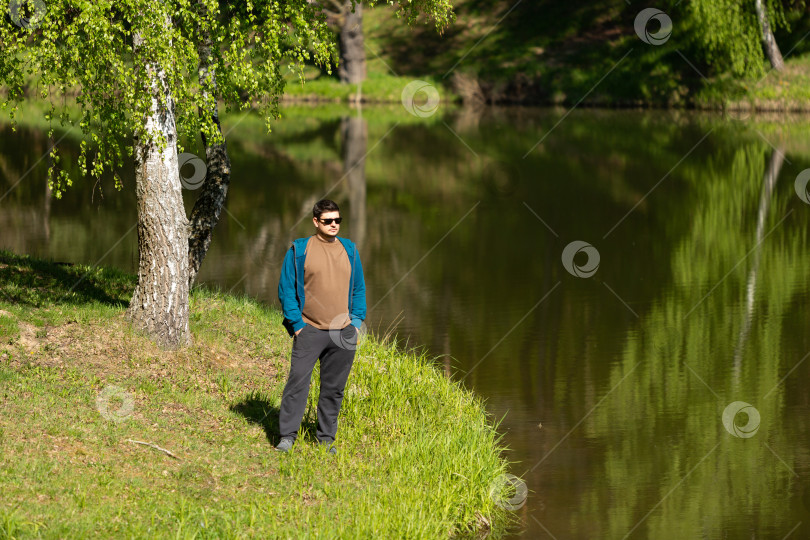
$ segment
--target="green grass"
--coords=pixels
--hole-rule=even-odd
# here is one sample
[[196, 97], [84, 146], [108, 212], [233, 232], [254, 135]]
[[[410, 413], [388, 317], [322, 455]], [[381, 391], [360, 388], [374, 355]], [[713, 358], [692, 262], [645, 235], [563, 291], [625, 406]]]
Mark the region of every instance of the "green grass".
[[712, 75], [711, 66], [699, 65], [700, 74], [676, 51], [675, 40], [667, 47], [645, 46], [633, 32], [633, 21], [639, 7], [620, 0], [588, 2], [482, 2], [478, 0], [457, 0], [452, 3], [458, 19], [441, 36], [429, 25], [420, 24], [410, 27], [395, 17], [391, 8], [383, 6], [365, 10], [363, 20], [369, 76], [395, 73], [403, 79], [419, 78], [444, 84], [443, 92], [452, 92], [452, 74], [459, 73], [488, 87], [491, 95], [509, 102], [520, 101], [522, 92], [527, 92], [531, 103], [572, 105], [576, 103], [593, 106], [645, 106], [692, 107], [718, 109], [742, 107], [764, 110], [810, 110], [810, 53], [791, 42], [804, 35], [806, 27], [796, 22], [791, 36], [780, 36], [784, 54], [790, 53], [784, 73], [773, 73], [762, 80], [741, 80], [722, 75]]
[[[699, 62], [699, 54], [673, 42], [661, 47], [643, 45], [633, 31], [633, 22], [639, 8], [622, 0], [606, 0], [591, 3], [525, 2], [458, 0], [453, 2], [457, 20], [439, 35], [433, 25], [422, 22], [409, 26], [395, 15], [395, 10], [385, 3], [364, 11], [363, 21], [367, 76], [359, 91], [366, 103], [387, 103], [404, 111], [400, 104], [403, 89], [415, 79], [424, 80], [440, 91], [443, 109], [462, 100], [459, 94], [478, 83], [488, 97], [502, 103], [654, 107], [810, 111], [810, 53], [797, 37], [804, 34], [807, 24], [797, 24], [790, 35], [779, 35], [787, 56], [787, 69], [781, 73], [771, 73], [762, 80], [743, 80], [714, 72], [711, 65]], [[285, 103], [353, 104], [358, 94], [358, 86], [339, 83], [333, 65], [331, 74], [311, 64], [304, 68], [304, 86], [287, 62], [282, 71], [286, 72]]]
[[696, 104], [712, 108], [752, 109], [786, 111], [810, 111], [810, 54], [787, 59], [785, 63], [785, 68], [782, 72], [771, 71], [761, 78], [740, 80], [729, 77], [713, 78], [695, 97]]
[[[291, 342], [280, 323], [281, 313], [247, 298], [195, 287], [191, 300], [192, 345], [177, 351], [164, 351], [130, 328], [123, 315], [135, 278], [115, 270], [66, 265], [0, 252], [0, 491], [0, 538], [99, 538], [122, 537], [177, 538], [370, 538], [415, 538], [464, 537], [491, 527], [497, 537], [514, 518], [494, 502], [491, 486], [507, 469], [500, 438], [480, 399], [442, 375], [426, 355], [400, 349], [393, 338], [368, 337], [358, 350], [339, 419], [338, 456], [329, 455], [313, 444], [318, 390], [318, 367], [314, 371], [308, 409], [296, 446], [289, 454], [276, 453], [278, 408], [287, 373]], [[153, 447], [132, 443], [128, 439], [152, 443], [177, 455], [178, 460]], [[111, 386], [119, 388], [102, 406]], [[131, 413], [125, 414], [127, 399], [131, 399]]]
[[[356, 97], [360, 85], [360, 93], [365, 102], [378, 103], [401, 103], [402, 90], [416, 78], [412, 77], [401, 77], [379, 72], [375, 70], [369, 70], [367, 79], [359, 85], [341, 83], [338, 79], [322, 74], [314, 68], [310, 68], [305, 71], [311, 75], [303, 85], [297, 77], [288, 79], [285, 89], [285, 99], [289, 101], [321, 101], [343, 103], [353, 101]], [[442, 82], [438, 78], [427, 75], [419, 79], [429, 83], [438, 89], [442, 89], [440, 93], [443, 102], [454, 102], [458, 97], [448, 89], [443, 89]]]

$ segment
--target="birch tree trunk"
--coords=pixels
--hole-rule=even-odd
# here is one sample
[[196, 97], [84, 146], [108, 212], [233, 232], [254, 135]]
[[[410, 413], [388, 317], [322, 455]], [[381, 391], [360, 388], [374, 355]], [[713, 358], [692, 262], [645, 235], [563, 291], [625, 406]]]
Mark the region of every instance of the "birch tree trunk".
[[344, 5], [343, 22], [340, 30], [339, 43], [340, 58], [339, 69], [339, 76], [342, 83], [358, 84], [366, 79], [366, 66], [362, 19], [362, 4], [357, 0], [353, 13], [351, 9], [351, 1], [346, 1]]
[[766, 9], [762, 0], [755, 0], [755, 7], [761, 30], [763, 47], [773, 69], [780, 71], [784, 68], [784, 61], [771, 29]]
[[[226, 199], [230, 180], [231, 167], [224, 138], [222, 143], [209, 145], [205, 133], [201, 133], [206, 155], [206, 175], [201, 192], [193, 208], [190, 219], [190, 234], [188, 240], [188, 256], [189, 260], [188, 279], [188, 288], [192, 287], [211, 242], [213, 230], [219, 221]], [[200, 33], [198, 78], [206, 101], [210, 98], [214, 101], [207, 110], [200, 108], [199, 116], [210, 115], [221, 137], [221, 130], [216, 99], [216, 74], [214, 61], [208, 59], [212, 52], [212, 41], [207, 28], [198, 28]], [[203, 16], [207, 15], [207, 10], [203, 1], [196, 3]], [[206, 89], [210, 84], [214, 96], [212, 98]]]
[[[151, 84], [151, 107], [145, 126], [147, 132], [163, 137], [167, 144], [162, 152], [156, 143], [143, 140], [136, 134], [134, 142], [135, 150], [139, 261], [138, 282], [127, 313], [134, 326], [147, 332], [161, 345], [171, 348], [187, 344], [189, 340], [188, 247], [189, 228], [183, 204], [176, 146], [177, 142], [173, 100], [167, 86], [166, 75], [159, 65], [146, 58]], [[145, 60], [139, 58], [138, 49], [142, 42], [140, 34], [133, 34], [133, 48], [136, 62]], [[166, 24], [171, 24], [167, 17]]]

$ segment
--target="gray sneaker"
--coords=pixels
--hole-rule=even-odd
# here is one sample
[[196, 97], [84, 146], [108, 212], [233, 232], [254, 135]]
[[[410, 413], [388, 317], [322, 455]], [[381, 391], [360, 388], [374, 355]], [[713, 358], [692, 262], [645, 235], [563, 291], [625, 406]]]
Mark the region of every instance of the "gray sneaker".
[[334, 445], [334, 441], [319, 441], [319, 446], [323, 448], [324, 447], [328, 447], [328, 452], [331, 454], [337, 454], [337, 449]]
[[295, 440], [291, 437], [283, 437], [279, 443], [275, 448], [275, 450], [283, 452], [288, 452], [293, 446]]

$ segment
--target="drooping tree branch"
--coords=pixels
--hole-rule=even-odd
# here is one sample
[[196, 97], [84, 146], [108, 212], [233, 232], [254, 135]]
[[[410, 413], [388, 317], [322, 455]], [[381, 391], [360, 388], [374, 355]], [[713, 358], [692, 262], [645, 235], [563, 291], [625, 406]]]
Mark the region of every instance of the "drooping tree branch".
[[[217, 0], [197, 0], [193, 2], [122, 0], [115, 2], [75, 2], [51, 0], [46, 3], [24, 3], [36, 7], [36, 14], [25, 13], [24, 20], [0, 21], [0, 89], [0, 110], [7, 111], [13, 128], [16, 124], [15, 114], [31, 80], [31, 95], [47, 99], [54, 93], [75, 98], [81, 113], [77, 123], [67, 103], [45, 109], [45, 120], [50, 123], [49, 137], [53, 136], [53, 122], [79, 124], [83, 137], [77, 162], [81, 175], [98, 179], [111, 171], [119, 189], [123, 187], [118, 172], [126, 157], [135, 158], [139, 259], [138, 282], [127, 312], [134, 324], [168, 347], [188, 343], [189, 285], [193, 283], [222, 211], [230, 180], [230, 165], [216, 107], [221, 98], [228, 109], [256, 107], [269, 131], [286, 84], [282, 69], [287, 58], [301, 75], [307, 61], [326, 67], [337, 52], [332, 32], [328, 29], [325, 13], [307, 0], [222, 3]], [[194, 138], [202, 132], [208, 171], [206, 182], [192, 216], [191, 229], [183, 206], [178, 159], [181, 138]], [[421, 13], [442, 28], [453, 18], [449, 0], [416, 0], [399, 3], [399, 12], [412, 24]], [[59, 168], [59, 145], [50, 154], [49, 185], [56, 199], [73, 184], [67, 168]], [[133, 143], [122, 148], [118, 141], [129, 139]]]

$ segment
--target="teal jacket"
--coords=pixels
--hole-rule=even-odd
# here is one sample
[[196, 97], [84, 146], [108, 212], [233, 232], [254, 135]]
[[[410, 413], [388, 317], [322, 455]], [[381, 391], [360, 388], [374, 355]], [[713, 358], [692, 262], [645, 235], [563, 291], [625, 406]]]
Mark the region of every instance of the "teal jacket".
[[[294, 240], [283, 261], [278, 289], [278, 295], [282, 308], [284, 318], [283, 324], [291, 337], [307, 324], [302, 320], [302, 311], [305, 301], [304, 278], [304, 269], [306, 254], [306, 246], [310, 236]], [[348, 313], [350, 314], [351, 324], [359, 329], [366, 316], [366, 299], [364, 277], [359, 253], [354, 243], [347, 239], [336, 237], [341, 242], [347, 253], [351, 266]]]

